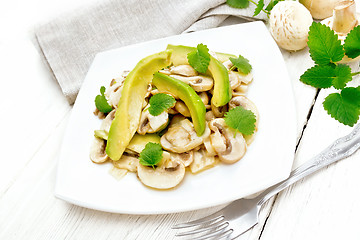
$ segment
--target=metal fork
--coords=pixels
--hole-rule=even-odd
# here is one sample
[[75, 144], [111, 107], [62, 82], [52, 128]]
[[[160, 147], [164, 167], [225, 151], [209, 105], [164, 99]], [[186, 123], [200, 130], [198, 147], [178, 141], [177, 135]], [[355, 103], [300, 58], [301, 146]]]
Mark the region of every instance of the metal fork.
[[263, 204], [273, 196], [294, 183], [307, 176], [337, 161], [345, 158], [357, 151], [360, 146], [360, 123], [354, 127], [352, 132], [344, 137], [338, 139], [316, 156], [291, 172], [288, 178], [277, 184], [269, 188], [253, 199], [240, 199], [233, 202], [224, 208], [206, 217], [191, 222], [174, 225], [172, 229], [186, 229], [187, 231], [177, 233], [176, 236], [190, 237], [187, 239], [195, 239], [199, 240], [204, 239], [235, 239], [247, 231], [258, 223], [258, 218], [259, 212]]

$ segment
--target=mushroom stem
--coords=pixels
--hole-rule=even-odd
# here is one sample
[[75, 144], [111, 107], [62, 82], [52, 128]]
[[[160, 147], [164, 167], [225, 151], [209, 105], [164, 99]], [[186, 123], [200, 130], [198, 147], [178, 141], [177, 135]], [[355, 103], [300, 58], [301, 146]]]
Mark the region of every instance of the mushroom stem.
[[351, 0], [347, 0], [349, 1], [343, 1], [336, 5], [333, 11], [333, 23], [331, 28], [335, 31], [339, 33], [343, 33], [346, 34], [352, 30], [357, 24], [356, 12], [356, 8], [355, 1]]

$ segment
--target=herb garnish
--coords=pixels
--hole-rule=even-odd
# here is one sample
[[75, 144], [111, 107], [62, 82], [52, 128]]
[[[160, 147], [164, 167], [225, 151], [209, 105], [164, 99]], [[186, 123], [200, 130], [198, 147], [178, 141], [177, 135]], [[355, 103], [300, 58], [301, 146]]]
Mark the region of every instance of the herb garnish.
[[300, 77], [300, 81], [308, 85], [318, 88], [328, 88], [333, 87], [341, 92], [329, 94], [325, 99], [323, 103], [323, 107], [331, 117], [346, 125], [352, 126], [358, 121], [360, 113], [360, 86], [356, 88], [352, 87], [346, 87], [347, 83], [351, 81], [353, 76], [360, 74], [360, 72], [352, 73], [350, 66], [338, 63], [345, 55], [351, 58], [357, 58], [360, 54], [360, 26], [353, 29], [347, 36], [343, 46], [333, 30], [323, 24], [314, 22], [311, 26], [309, 32], [308, 43], [310, 55], [316, 65], [309, 69]]
[[150, 142], [146, 144], [144, 149], [141, 151], [139, 159], [140, 164], [144, 165], [145, 166], [150, 166], [154, 168], [155, 168], [156, 165], [162, 160], [163, 154], [162, 148], [160, 144]]
[[255, 126], [256, 118], [253, 112], [249, 110], [244, 109], [242, 106], [238, 106], [225, 113], [224, 119], [227, 125], [232, 128], [239, 131], [240, 132], [245, 135], [251, 135], [253, 134], [255, 130]]
[[194, 69], [200, 73], [206, 73], [207, 70], [210, 62], [210, 57], [209, 50], [206, 45], [202, 44], [198, 44], [197, 46], [197, 50], [190, 52], [187, 56], [188, 62]]
[[277, 3], [285, 0], [271, 0], [267, 6], [265, 7], [264, 0], [259, 0], [257, 3], [251, 0], [227, 0], [226, 3], [226, 4], [230, 6], [230, 7], [243, 9], [248, 7], [250, 2], [257, 6], [256, 7], [254, 11], [254, 13], [253, 17], [257, 16], [261, 11], [262, 11], [268, 15], [266, 16], [269, 16], [272, 9]]
[[240, 55], [239, 56], [238, 58], [234, 58], [230, 57], [229, 59], [234, 65], [238, 70], [239, 71], [245, 74], [249, 74], [252, 69], [252, 67], [250, 63], [249, 64], [249, 60], [244, 57]]
[[100, 95], [97, 95], [95, 98], [95, 103], [96, 107], [100, 112], [107, 113], [112, 111], [112, 107], [108, 104], [107, 100], [104, 95], [105, 91], [106, 90], [104, 86], [101, 86], [100, 91]]
[[159, 115], [164, 111], [174, 106], [176, 102], [176, 100], [171, 96], [167, 94], [161, 93], [159, 93], [152, 96], [149, 101], [150, 105], [149, 109], [148, 109], [150, 114], [154, 116], [158, 116]]

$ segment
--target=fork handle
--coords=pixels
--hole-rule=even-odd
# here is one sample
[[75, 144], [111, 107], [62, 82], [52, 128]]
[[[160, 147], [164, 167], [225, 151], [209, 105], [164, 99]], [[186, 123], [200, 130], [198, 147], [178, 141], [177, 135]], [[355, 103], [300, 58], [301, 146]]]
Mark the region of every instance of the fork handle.
[[358, 150], [360, 146], [360, 123], [356, 125], [351, 133], [343, 137], [338, 139], [329, 146], [319, 154], [310, 160], [306, 162], [291, 172], [288, 178], [277, 184], [267, 189], [257, 197], [259, 207], [263, 204], [273, 196], [294, 183], [315, 172], [337, 161], [348, 157]]

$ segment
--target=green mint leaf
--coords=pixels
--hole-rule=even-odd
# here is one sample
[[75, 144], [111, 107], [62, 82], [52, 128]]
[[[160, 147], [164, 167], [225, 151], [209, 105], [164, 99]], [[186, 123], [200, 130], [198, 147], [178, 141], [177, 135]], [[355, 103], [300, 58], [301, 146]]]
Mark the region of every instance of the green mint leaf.
[[112, 107], [108, 104], [107, 99], [106, 99], [104, 94], [105, 92], [105, 88], [103, 85], [100, 89], [100, 95], [97, 95], [95, 98], [95, 103], [96, 107], [100, 112], [107, 113], [112, 111]]
[[354, 90], [347, 90], [343, 89], [341, 93], [333, 93], [327, 96], [324, 101], [323, 104], [324, 109], [326, 110], [329, 115], [340, 122], [346, 125], [351, 126], [352, 126], [358, 121], [360, 113], [360, 108], [351, 102], [349, 102], [349, 100], [354, 98], [354, 94], [353, 96], [351, 92]]
[[267, 11], [271, 11], [276, 4], [281, 1], [283, 0], [271, 0], [265, 9]]
[[228, 126], [240, 132], [245, 135], [251, 135], [253, 134], [255, 130], [255, 126], [256, 118], [253, 112], [249, 110], [247, 110], [240, 106], [238, 106], [225, 113], [225, 121]]
[[300, 77], [300, 81], [301, 81], [306, 84], [312, 86], [316, 88], [328, 88], [332, 86], [332, 82], [336, 75], [335, 73], [335, 69], [330, 66], [326, 65], [325, 66], [315, 65], [315, 66], [309, 69]]
[[227, 0], [226, 3], [226, 4], [230, 6], [230, 7], [244, 9], [242, 8], [247, 8], [249, 5], [249, 0]]
[[207, 70], [210, 62], [210, 57], [209, 50], [206, 45], [202, 44], [198, 44], [197, 46], [197, 50], [192, 52], [188, 53], [187, 58], [190, 65], [197, 71], [201, 73], [206, 73]]
[[139, 158], [139, 163], [145, 166], [149, 166], [153, 167], [159, 163], [162, 160], [163, 154], [162, 148], [160, 144], [150, 142], [146, 144], [144, 149], [141, 152]]
[[335, 88], [337, 89], [341, 89], [345, 87], [347, 82], [352, 81], [351, 68], [347, 65], [340, 64], [336, 66], [335, 71], [335, 78], [334, 78], [332, 83]]
[[351, 58], [355, 58], [359, 56], [360, 56], [360, 25], [353, 29], [348, 33], [344, 43], [345, 54], [349, 57]]
[[159, 115], [164, 111], [174, 106], [176, 102], [176, 100], [171, 96], [167, 94], [162, 93], [158, 93], [158, 94], [152, 96], [149, 101], [150, 105], [149, 109], [149, 113], [154, 116], [158, 116]]
[[263, 9], [264, 5], [264, 0], [259, 0], [259, 1], [255, 9], [253, 17], [257, 16], [261, 11]]
[[313, 22], [311, 26], [309, 31], [308, 42], [309, 50], [311, 58], [315, 61], [316, 64], [324, 64], [334, 63], [339, 61], [343, 58], [344, 54], [344, 50], [340, 40], [338, 38], [334, 31], [325, 25], [320, 23]]
[[240, 55], [239, 56], [238, 58], [234, 58], [230, 57], [229, 59], [234, 65], [234, 66], [238, 68], [238, 70], [245, 74], [248, 74], [252, 69], [252, 67], [250, 63], [249, 64], [249, 60]]
[[345, 88], [341, 91], [341, 95], [343, 99], [347, 102], [352, 104], [356, 106], [360, 109], [360, 86], [356, 88], [352, 87], [349, 87]]

